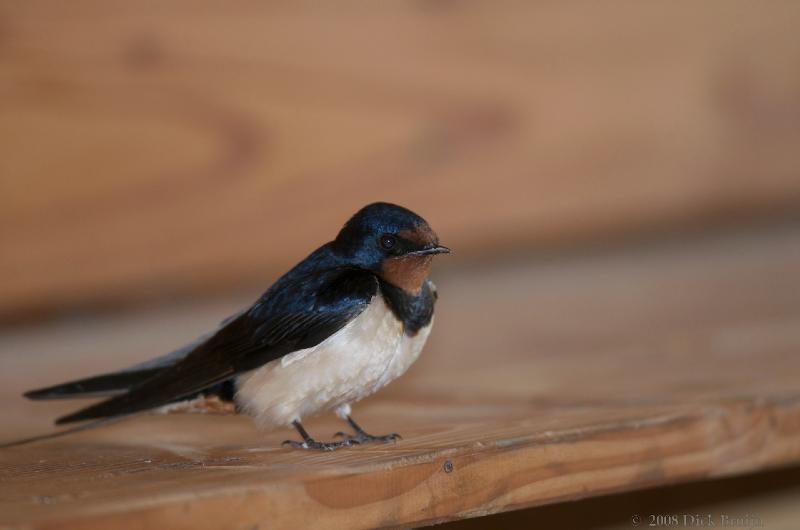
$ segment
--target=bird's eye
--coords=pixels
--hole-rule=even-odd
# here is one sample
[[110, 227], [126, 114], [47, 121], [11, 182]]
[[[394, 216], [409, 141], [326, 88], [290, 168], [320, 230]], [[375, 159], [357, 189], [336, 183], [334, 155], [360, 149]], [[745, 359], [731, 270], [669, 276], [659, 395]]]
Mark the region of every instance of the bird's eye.
[[383, 249], [387, 250], [391, 250], [395, 246], [397, 241], [396, 237], [391, 235], [385, 234], [380, 237], [380, 245]]

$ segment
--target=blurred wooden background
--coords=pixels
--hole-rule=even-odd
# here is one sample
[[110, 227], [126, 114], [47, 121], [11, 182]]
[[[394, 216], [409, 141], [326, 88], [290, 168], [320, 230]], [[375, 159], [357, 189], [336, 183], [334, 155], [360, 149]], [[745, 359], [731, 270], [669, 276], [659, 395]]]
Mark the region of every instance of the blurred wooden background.
[[401, 2], [222, 2], [173, 0], [154, 2], [28, 0], [0, 4], [0, 316], [11, 320], [69, 308], [221, 291], [235, 287], [265, 286], [283, 269], [329, 238], [355, 209], [372, 200], [391, 200], [420, 211], [461, 258], [547, 243], [612, 237], [741, 216], [796, 210], [800, 202], [800, 3], [756, 2], [651, 3], [463, 2], [444, 0]]
[[[124, 529], [171, 521], [192, 528], [298, 521], [333, 528], [408, 526], [549, 502], [800, 463], [799, 349], [800, 294], [795, 287], [800, 252], [800, 2], [483, 2], [444, 0], [357, 2], [27, 0], [0, 2], [0, 355], [1, 441], [51, 431], [51, 419], [75, 403], [26, 403], [19, 394], [26, 389], [136, 362], [181, 344], [248, 302], [293, 263], [333, 236], [349, 215], [368, 202], [389, 199], [424, 215], [455, 254], [439, 260], [434, 273], [443, 294], [429, 351], [401, 382], [358, 407], [365, 424], [407, 435], [398, 445], [313, 456], [279, 448], [288, 431], [259, 434], [245, 417], [146, 417], [62, 439], [0, 451], [0, 522], [61, 529], [104, 520]], [[155, 301], [141, 310], [16, 326], [21, 321]], [[339, 425], [332, 417], [313, 420], [313, 432], [332, 433]], [[549, 248], [591, 248], [540, 260]], [[735, 230], [705, 231], [701, 227], [728, 224]], [[625, 245], [594, 245], [629, 238]]]

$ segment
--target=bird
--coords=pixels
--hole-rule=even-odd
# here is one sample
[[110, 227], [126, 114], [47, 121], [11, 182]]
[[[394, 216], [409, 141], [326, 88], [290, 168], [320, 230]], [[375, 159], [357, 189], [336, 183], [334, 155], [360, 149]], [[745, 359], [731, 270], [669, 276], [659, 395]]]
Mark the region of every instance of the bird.
[[[331, 450], [374, 442], [396, 442], [399, 434], [369, 435], [352, 417], [352, 404], [374, 393], [406, 372], [419, 356], [432, 328], [437, 291], [429, 276], [434, 255], [450, 253], [427, 222], [409, 209], [386, 202], [376, 202], [361, 208], [344, 225], [333, 240], [320, 246], [276, 281], [251, 306], [223, 321], [218, 329], [173, 352], [126, 369], [26, 392], [25, 397], [36, 400], [81, 397], [107, 397], [102, 401], [55, 420], [57, 425], [79, 422], [111, 420], [154, 409], [163, 410], [199, 397], [213, 395], [230, 399], [262, 429], [294, 426], [301, 440], [288, 440], [283, 443], [297, 449]], [[302, 423], [303, 419], [331, 410], [349, 425], [354, 434], [337, 433], [333, 441], [319, 441], [311, 437]]]

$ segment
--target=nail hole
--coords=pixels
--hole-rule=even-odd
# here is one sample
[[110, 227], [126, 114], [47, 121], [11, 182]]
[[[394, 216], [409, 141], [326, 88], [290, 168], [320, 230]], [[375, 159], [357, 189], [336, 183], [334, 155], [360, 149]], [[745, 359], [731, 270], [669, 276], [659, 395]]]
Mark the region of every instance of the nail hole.
[[454, 470], [454, 466], [451, 460], [446, 460], [444, 463], [443, 468], [446, 473], [450, 473]]

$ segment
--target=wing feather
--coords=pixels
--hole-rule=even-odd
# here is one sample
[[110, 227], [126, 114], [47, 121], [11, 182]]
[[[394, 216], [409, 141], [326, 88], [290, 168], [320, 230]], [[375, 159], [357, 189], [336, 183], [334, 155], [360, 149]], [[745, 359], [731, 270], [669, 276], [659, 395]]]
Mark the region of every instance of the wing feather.
[[57, 424], [135, 413], [175, 402], [297, 350], [315, 346], [340, 329], [365, 309], [378, 289], [377, 279], [369, 273], [350, 269], [334, 269], [313, 274], [305, 274], [296, 279], [288, 275], [281, 279], [248, 311], [227, 322], [222, 328], [176, 363], [159, 371], [152, 377], [134, 386], [127, 392], [58, 419]]

